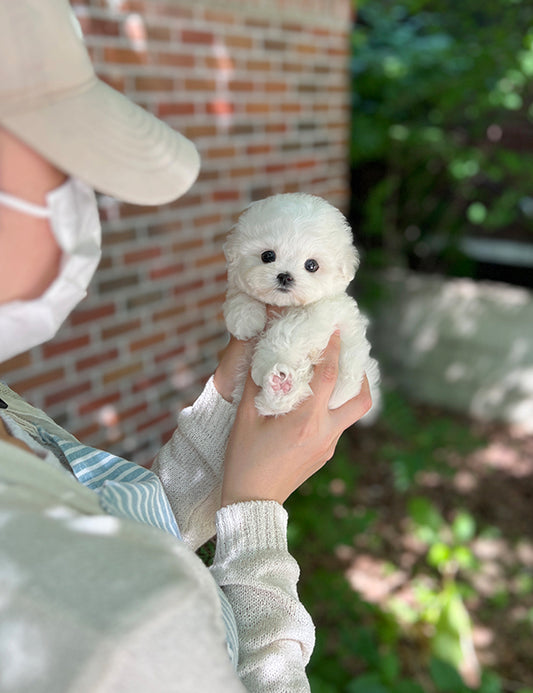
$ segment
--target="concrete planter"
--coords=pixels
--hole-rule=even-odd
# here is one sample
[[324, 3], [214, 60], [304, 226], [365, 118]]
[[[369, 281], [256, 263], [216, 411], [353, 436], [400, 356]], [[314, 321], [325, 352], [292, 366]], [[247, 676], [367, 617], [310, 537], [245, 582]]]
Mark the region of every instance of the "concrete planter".
[[518, 425], [533, 433], [533, 291], [504, 284], [428, 276], [393, 270], [383, 278], [388, 293], [374, 320], [373, 327], [375, 349], [385, 374], [400, 388], [419, 401], [440, 405], [486, 420], [499, 420]]

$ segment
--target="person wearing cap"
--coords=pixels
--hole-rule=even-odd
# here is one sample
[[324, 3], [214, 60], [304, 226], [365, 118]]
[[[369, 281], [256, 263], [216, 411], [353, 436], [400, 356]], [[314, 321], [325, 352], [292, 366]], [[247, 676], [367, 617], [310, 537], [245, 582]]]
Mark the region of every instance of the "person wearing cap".
[[[255, 386], [249, 377], [238, 409], [231, 401], [236, 366], [250, 346], [232, 339], [215, 373], [194, 405], [180, 413], [174, 436], [160, 452], [151, 471], [109, 453], [86, 446], [0, 382], [0, 691], [32, 693], [165, 693], [181, 691], [297, 693], [310, 690], [305, 670], [314, 642], [313, 623], [297, 597], [298, 566], [287, 550], [285, 499], [329, 458], [342, 431], [363, 415], [370, 406], [368, 390], [333, 413], [326, 408], [335, 381], [339, 344], [334, 336], [313, 376], [313, 396], [292, 414], [277, 418], [258, 416], [254, 406]], [[0, 0], [0, 362], [50, 338], [83, 295], [98, 263], [101, 238], [94, 189], [134, 204], [163, 204], [180, 196], [195, 182], [200, 162], [193, 144], [96, 78], [68, 0]], [[208, 570], [194, 551], [216, 532], [217, 544], [213, 566]]]

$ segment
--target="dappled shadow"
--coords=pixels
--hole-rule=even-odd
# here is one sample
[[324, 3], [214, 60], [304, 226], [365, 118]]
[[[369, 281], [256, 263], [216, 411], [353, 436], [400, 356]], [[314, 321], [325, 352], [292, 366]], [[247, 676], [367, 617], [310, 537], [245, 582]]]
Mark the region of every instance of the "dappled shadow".
[[[427, 468], [414, 475], [412, 483], [404, 493], [396, 489], [393, 465], [382, 457], [383, 445], [394, 444], [394, 436], [384, 423], [368, 430], [355, 427], [348, 432], [351, 454], [360, 466], [360, 476], [354, 491], [343, 496], [343, 502], [356, 511], [375, 511], [376, 519], [368, 531], [355, 535], [352, 545], [338, 545], [335, 551], [336, 559], [353, 589], [365, 600], [387, 611], [413, 607], [417, 599], [413, 585], [420, 580], [430, 586], [439, 584], [440, 576], [427, 563], [427, 546], [415, 536], [407, 509], [408, 498], [421, 495], [430, 499], [449, 522], [456, 510], [465, 509], [476, 519], [477, 533], [469, 545], [478, 564], [476, 569], [458, 573], [458, 580], [470, 587], [465, 603], [473, 620], [476, 652], [481, 664], [497, 671], [504, 681], [533, 686], [530, 646], [533, 605], [533, 435], [519, 435], [503, 425], [479, 424], [457, 417], [456, 423], [474, 430], [479, 442], [475, 449], [462, 453], [454, 448], [454, 441], [435, 452], [441, 462], [440, 466], [428, 460]], [[428, 633], [406, 626], [406, 656], [415, 675], [420, 673], [427, 650]], [[421, 428], [442, 412], [420, 406], [416, 414]], [[334, 494], [340, 480], [333, 480], [331, 490]]]
[[533, 295], [529, 290], [497, 284], [479, 283], [469, 280], [445, 280], [440, 277], [390, 272], [384, 280], [387, 295], [374, 325], [376, 351], [388, 376], [401, 388], [420, 401], [441, 405], [470, 414], [483, 420], [502, 420], [518, 424], [533, 433]]

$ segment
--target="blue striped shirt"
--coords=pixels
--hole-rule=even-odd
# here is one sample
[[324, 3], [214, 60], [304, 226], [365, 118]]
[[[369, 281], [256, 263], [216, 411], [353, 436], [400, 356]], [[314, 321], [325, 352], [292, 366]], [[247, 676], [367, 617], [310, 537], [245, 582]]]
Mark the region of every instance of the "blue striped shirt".
[[[101, 507], [104, 511], [115, 516], [130, 519], [153, 526], [167, 532], [181, 540], [181, 535], [173, 512], [160, 480], [154, 473], [143, 467], [107, 452], [81, 444], [77, 441], [67, 440], [48, 432], [43, 427], [38, 427], [38, 431], [43, 440], [51, 444], [63, 454], [77, 479], [83, 484], [98, 494]], [[226, 633], [228, 652], [235, 668], [238, 660], [238, 637], [235, 619], [231, 606], [221, 589], [218, 587]]]
[[104, 510], [116, 516], [128, 518], [162, 529], [180, 539], [181, 535], [177, 523], [159, 479], [152, 471], [104, 451], [89, 447], [77, 442], [62, 439], [41, 429], [40, 434], [58, 447], [66, 458], [78, 480], [99, 495], [100, 503]]

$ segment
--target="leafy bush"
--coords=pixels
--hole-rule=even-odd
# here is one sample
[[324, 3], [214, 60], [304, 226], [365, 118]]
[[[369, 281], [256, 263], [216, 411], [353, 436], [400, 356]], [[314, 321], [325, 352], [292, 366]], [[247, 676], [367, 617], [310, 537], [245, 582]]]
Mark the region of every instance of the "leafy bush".
[[533, 68], [533, 5], [527, 0], [465, 0], [456, 4], [445, 0], [384, 0], [380, 2], [366, 1], [358, 4], [358, 13], [352, 39], [353, 105], [351, 151], [353, 178], [352, 222], [368, 252], [368, 260], [380, 264], [408, 264], [416, 268], [467, 274], [472, 270], [459, 245], [465, 233], [504, 234], [524, 239], [531, 236], [533, 209], [533, 108], [531, 104]]
[[[370, 459], [361, 459], [352, 443], [362, 437], [360, 428], [340, 440], [334, 459], [288, 500], [290, 548], [301, 566], [300, 596], [310, 609], [317, 626], [317, 644], [308, 670], [313, 693], [471, 693], [502, 693], [505, 689], [497, 673], [481, 670], [478, 684], [469, 686], [458, 672], [468, 660], [477, 665], [472, 645], [472, 625], [467, 603], [473, 592], [469, 579], [479, 568], [472, 547], [477, 538], [488, 536], [494, 531], [491, 527], [481, 528], [471, 511], [438, 494], [439, 503], [425, 494], [419, 479], [429, 473], [445, 480], [454, 474], [450, 460], [472, 453], [487, 442], [462, 422], [441, 413], [423, 417], [397, 394], [388, 392], [385, 397], [385, 409], [379, 429], [367, 432], [374, 445]], [[347, 568], [362, 553], [387, 558], [380, 565], [391, 574], [402, 570], [409, 599], [400, 599], [394, 592], [379, 602], [367, 600], [347, 579]], [[383, 536], [392, 516], [386, 514], [390, 503], [398, 504], [394, 541], [403, 536], [415, 541], [418, 558], [409, 569], [399, 567], [397, 562], [402, 552], [391, 551]], [[379, 482], [389, 484], [386, 493], [370, 505], [361, 494], [362, 487], [375, 491]], [[410, 460], [399, 477], [393, 465], [393, 448], [398, 459]], [[381, 460], [385, 476], [373, 476], [376, 460]]]

